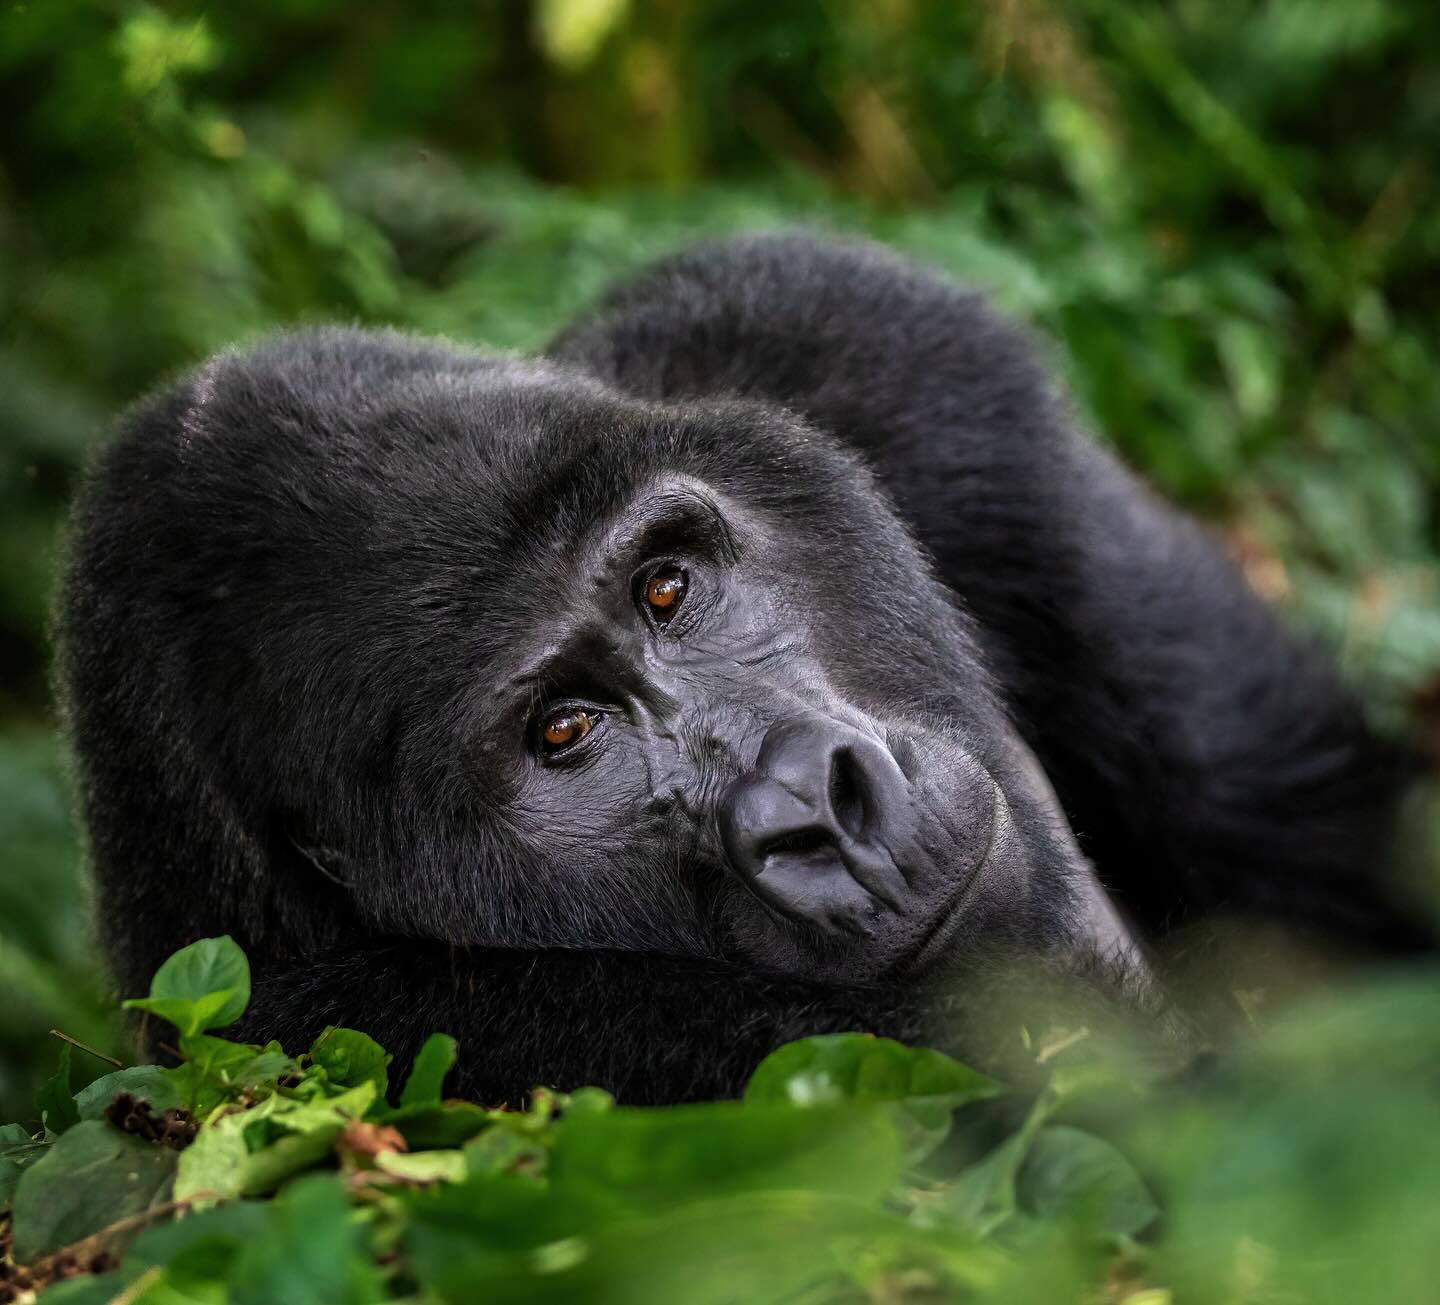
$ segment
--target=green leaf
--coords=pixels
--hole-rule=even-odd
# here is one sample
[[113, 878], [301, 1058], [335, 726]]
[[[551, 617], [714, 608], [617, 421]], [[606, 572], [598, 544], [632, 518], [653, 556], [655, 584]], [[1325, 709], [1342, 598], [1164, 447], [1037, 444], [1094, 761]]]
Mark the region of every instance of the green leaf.
[[122, 1005], [127, 1009], [143, 1010], [169, 1022], [184, 1035], [192, 1035], [212, 1027], [219, 1027], [237, 1017], [232, 1014], [228, 1020], [224, 1018], [234, 1002], [235, 990], [227, 989], [212, 993], [198, 999], [168, 998], [146, 998], [126, 1000]]
[[251, 981], [248, 958], [228, 935], [217, 938], [203, 939], [175, 953], [161, 967], [153, 979], [149, 997], [125, 1000], [125, 1008], [147, 1011], [171, 1022], [184, 1037], [229, 1025], [243, 1015], [250, 999]]
[[664, 1210], [680, 1202], [770, 1188], [843, 1191], [854, 1199], [878, 1198], [897, 1184], [900, 1172], [900, 1140], [890, 1111], [853, 1104], [798, 1110], [788, 1106], [724, 1102], [651, 1111], [625, 1110], [567, 1116], [558, 1124], [549, 1173], [552, 1184], [603, 1190], [638, 1208]]
[[96, 1232], [117, 1221], [164, 1203], [170, 1197], [178, 1155], [173, 1149], [156, 1146], [96, 1120], [79, 1122], [62, 1135], [46, 1155], [23, 1173], [16, 1193], [13, 1224], [14, 1254], [24, 1264]]
[[567, 1117], [587, 1113], [605, 1113], [615, 1108], [616, 1102], [612, 1094], [602, 1089], [590, 1087], [585, 1087], [563, 1096], [563, 1112]]
[[201, 1206], [240, 1195], [244, 1168], [250, 1154], [243, 1131], [258, 1113], [271, 1105], [268, 1101], [255, 1110], [226, 1115], [201, 1129], [193, 1143], [180, 1154], [174, 1191], [175, 1199], [199, 1203]]
[[93, 1081], [76, 1096], [75, 1103], [80, 1119], [100, 1119], [119, 1093], [127, 1093], [135, 1099], [146, 1103], [156, 1112], [183, 1106], [184, 1099], [172, 1071], [153, 1065], [141, 1065], [118, 1070]]
[[400, 1097], [400, 1106], [404, 1106], [439, 1102], [442, 1098], [444, 1081], [456, 1061], [456, 1039], [437, 1032], [428, 1038], [417, 1055]]
[[1033, 1140], [1049, 1117], [1058, 1109], [1063, 1097], [1051, 1085], [1037, 1098], [1019, 1129], [979, 1161], [967, 1167], [939, 1199], [939, 1208], [978, 1237], [987, 1237], [1017, 1213], [1016, 1182], [1018, 1173]]
[[[352, 1120], [363, 1118], [378, 1094], [374, 1081], [367, 1081], [339, 1096], [301, 1103], [272, 1098], [276, 1105], [262, 1120], [247, 1123], [244, 1134], [253, 1152], [244, 1162], [239, 1178], [239, 1193], [258, 1196], [274, 1190], [286, 1180], [326, 1158], [343, 1128]], [[256, 1141], [262, 1138], [274, 1139], [256, 1149]]]
[[229, 1261], [245, 1245], [264, 1232], [270, 1219], [270, 1206], [259, 1202], [231, 1201], [217, 1207], [149, 1228], [142, 1233], [126, 1252], [124, 1266], [127, 1277], [137, 1276], [150, 1268], [167, 1267], [167, 1280], [174, 1286], [176, 1278], [182, 1276], [201, 1277], [192, 1271], [199, 1267], [197, 1252], [206, 1252], [208, 1276], [223, 1277], [229, 1267]]
[[180, 1050], [190, 1058], [170, 1073], [184, 1102], [196, 1116], [206, 1116], [217, 1107], [245, 1096], [264, 1095], [275, 1091], [282, 1076], [298, 1072], [298, 1065], [272, 1041], [264, 1048], [199, 1034], [181, 1038]]
[[[937, 1235], [868, 1202], [808, 1191], [760, 1191], [689, 1203], [643, 1217], [617, 1217], [600, 1205], [586, 1204], [576, 1195], [510, 1179], [488, 1178], [423, 1194], [412, 1202], [414, 1221], [406, 1236], [407, 1261], [430, 1298], [466, 1305], [472, 1302], [569, 1305], [577, 1301], [635, 1302], [682, 1301], [687, 1305], [733, 1305], [737, 1302], [821, 1301], [861, 1299], [975, 1299], [975, 1289], [993, 1283], [1003, 1262], [996, 1251], [972, 1245], [949, 1230]], [[894, 1284], [878, 1283], [874, 1292], [862, 1292], [846, 1279], [878, 1261], [876, 1268], [924, 1266], [919, 1292], [897, 1291]]]
[[956, 1105], [991, 1097], [1004, 1090], [1000, 1084], [944, 1054], [924, 1048], [910, 1048], [892, 1040], [861, 1034], [839, 1034], [813, 1037], [790, 1043], [765, 1058], [753, 1073], [743, 1096], [747, 1102], [781, 1101], [804, 1106], [842, 1101], [892, 1101], [913, 1098], [940, 1100]]
[[61, 1135], [80, 1120], [70, 1086], [71, 1048], [68, 1043], [62, 1043], [56, 1073], [36, 1091], [35, 1104], [45, 1128], [52, 1134]]
[[53, 1144], [46, 1140], [37, 1140], [20, 1124], [0, 1125], [0, 1210], [11, 1204], [22, 1173], [46, 1154]]
[[337, 1086], [350, 1088], [365, 1083], [374, 1083], [377, 1096], [384, 1096], [388, 1083], [387, 1066], [392, 1058], [372, 1037], [359, 1031], [331, 1026], [317, 1038], [309, 1053], [315, 1064], [323, 1068], [330, 1082]]
[[468, 1174], [530, 1173], [539, 1175], [548, 1167], [549, 1150], [543, 1143], [533, 1137], [512, 1129], [497, 1126], [486, 1131], [465, 1145], [463, 1152]]
[[381, 1282], [365, 1245], [364, 1229], [336, 1177], [318, 1175], [295, 1181], [277, 1200], [268, 1229], [248, 1243], [235, 1261], [228, 1285], [228, 1298], [232, 1305], [363, 1305], [382, 1299]]
[[782, 1102], [802, 1106], [849, 1101], [894, 1103], [900, 1106], [908, 1157], [913, 1163], [935, 1148], [948, 1132], [954, 1110], [963, 1105], [995, 1096], [1004, 1090], [1000, 1084], [944, 1054], [924, 1048], [910, 1048], [891, 1040], [856, 1033], [813, 1037], [785, 1045], [760, 1062], [744, 1093], [745, 1102]]
[[1113, 1145], [1097, 1136], [1069, 1126], [1055, 1125], [1044, 1128], [1036, 1135], [1017, 1177], [1018, 1203], [1031, 1214], [1048, 1219], [1073, 1215], [1096, 1220], [1104, 1231], [1115, 1236], [1134, 1237], [1153, 1224], [1160, 1210], [1129, 1160]]
[[119, 1273], [108, 1273], [99, 1277], [80, 1276], [57, 1283], [45, 1289], [44, 1298], [47, 1305], [112, 1305], [113, 1301], [123, 1297], [127, 1278]]
[[232, 1010], [226, 1012], [227, 1019], [205, 1027], [223, 1027], [244, 1013], [250, 993], [250, 967], [244, 951], [227, 935], [216, 938], [203, 939], [177, 952], [163, 964], [152, 982], [150, 996], [195, 1000], [221, 992], [241, 993], [241, 998]]
[[226, 1088], [229, 1095], [274, 1091], [281, 1076], [299, 1072], [298, 1062], [285, 1054], [278, 1043], [272, 1041], [262, 1048], [254, 1044], [238, 1043], [204, 1034], [196, 1034], [181, 1039], [180, 1050], [194, 1070], [214, 1085]]
[[251, 1060], [240, 1066], [234, 1075], [235, 1087], [253, 1092], [258, 1089], [276, 1090], [280, 1078], [300, 1073], [300, 1067], [296, 1060], [285, 1053], [278, 1042], [270, 1041]]
[[412, 1149], [432, 1149], [460, 1146], [488, 1128], [495, 1117], [491, 1112], [469, 1102], [435, 1103], [403, 1106], [380, 1115], [380, 1120], [399, 1129]]

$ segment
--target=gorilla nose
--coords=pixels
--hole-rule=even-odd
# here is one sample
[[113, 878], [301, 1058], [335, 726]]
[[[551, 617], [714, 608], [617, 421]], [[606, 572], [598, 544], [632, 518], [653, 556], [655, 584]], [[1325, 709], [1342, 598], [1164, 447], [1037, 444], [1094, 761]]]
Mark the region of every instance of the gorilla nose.
[[848, 725], [823, 718], [779, 721], [765, 733], [754, 771], [734, 781], [719, 811], [720, 831], [729, 863], [747, 887], [784, 914], [829, 928], [865, 933], [867, 921], [884, 909], [897, 910], [906, 884], [888, 848], [896, 845], [896, 828], [909, 806], [908, 782], [885, 745]]

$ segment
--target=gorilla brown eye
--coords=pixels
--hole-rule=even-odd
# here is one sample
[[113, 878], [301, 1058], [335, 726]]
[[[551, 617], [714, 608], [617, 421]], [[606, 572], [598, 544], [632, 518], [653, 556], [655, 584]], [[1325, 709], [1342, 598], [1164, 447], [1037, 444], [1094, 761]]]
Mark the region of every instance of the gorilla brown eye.
[[564, 708], [553, 713], [545, 719], [542, 729], [542, 740], [547, 753], [558, 752], [574, 744], [591, 732], [598, 722], [597, 714], [576, 708]]
[[662, 626], [668, 623], [680, 608], [688, 587], [688, 578], [684, 570], [676, 566], [666, 566], [653, 574], [647, 581], [644, 588], [644, 599], [653, 619]]

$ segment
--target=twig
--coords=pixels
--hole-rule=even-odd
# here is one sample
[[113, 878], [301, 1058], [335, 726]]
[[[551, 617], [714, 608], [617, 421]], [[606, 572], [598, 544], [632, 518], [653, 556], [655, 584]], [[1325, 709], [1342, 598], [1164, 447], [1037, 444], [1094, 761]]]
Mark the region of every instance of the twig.
[[125, 1068], [124, 1062], [98, 1050], [91, 1046], [55, 1028], [50, 1028], [49, 1034], [66, 1043], [97, 1058], [110, 1064], [119, 1069]]

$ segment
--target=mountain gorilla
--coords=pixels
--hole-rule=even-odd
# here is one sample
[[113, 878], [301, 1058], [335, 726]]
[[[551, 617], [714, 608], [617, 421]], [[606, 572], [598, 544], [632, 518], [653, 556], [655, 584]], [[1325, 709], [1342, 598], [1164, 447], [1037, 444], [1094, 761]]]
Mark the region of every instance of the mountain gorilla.
[[943, 1040], [936, 1016], [982, 1000], [970, 977], [1006, 958], [1132, 993], [1148, 987], [1147, 943], [1180, 923], [1221, 914], [1264, 916], [1366, 949], [1405, 946], [1416, 936], [1374, 872], [1409, 767], [1403, 750], [1373, 736], [1324, 659], [1283, 629], [1203, 532], [1157, 500], [1076, 427], [1024, 338], [973, 294], [874, 247], [771, 234], [706, 245], [661, 261], [561, 335], [542, 359], [513, 359], [388, 331], [308, 329], [220, 355], [134, 410], [98, 461], [79, 502], [62, 614], [63, 674], [97, 881], [99, 924], [120, 987], [138, 993], [168, 952], [199, 936], [231, 932], [251, 954], [258, 990], [244, 1031], [299, 1042], [330, 1021], [367, 1028], [404, 1060], [433, 1028], [462, 1039], [458, 1090], [485, 1100], [513, 1099], [533, 1084], [601, 1083], [635, 1102], [732, 1093], [764, 1052], [791, 1036], [850, 1027]]

